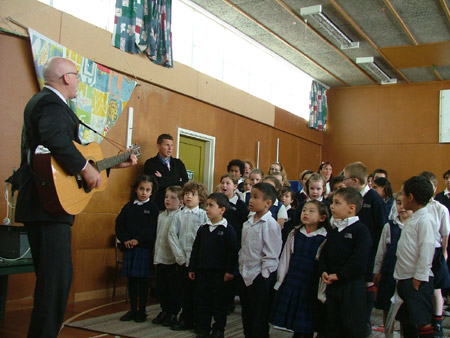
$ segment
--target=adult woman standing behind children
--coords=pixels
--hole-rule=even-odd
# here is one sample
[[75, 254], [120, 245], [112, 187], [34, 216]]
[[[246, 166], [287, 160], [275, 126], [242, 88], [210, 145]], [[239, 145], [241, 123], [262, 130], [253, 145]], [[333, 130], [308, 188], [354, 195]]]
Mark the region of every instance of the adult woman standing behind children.
[[149, 278], [153, 273], [152, 269], [153, 265], [152, 255], [156, 236], [157, 224], [157, 220], [159, 212], [157, 205], [150, 201], [151, 194], [157, 190], [156, 182], [153, 176], [141, 175], [137, 177], [132, 189], [130, 201], [123, 207], [116, 220], [116, 235], [119, 241], [124, 245], [125, 249], [123, 256], [123, 260], [122, 275], [128, 277], [128, 287], [131, 309], [119, 319], [122, 321], [128, 321], [133, 320], [137, 322], [144, 322], [146, 319], [146, 303], [148, 295], [149, 283]]
[[324, 161], [326, 162], [322, 162], [319, 167], [318, 172], [320, 174], [324, 177], [326, 182], [325, 196], [326, 198], [331, 191], [330, 182], [329, 182], [332, 177], [332, 166], [330, 162], [328, 162]]

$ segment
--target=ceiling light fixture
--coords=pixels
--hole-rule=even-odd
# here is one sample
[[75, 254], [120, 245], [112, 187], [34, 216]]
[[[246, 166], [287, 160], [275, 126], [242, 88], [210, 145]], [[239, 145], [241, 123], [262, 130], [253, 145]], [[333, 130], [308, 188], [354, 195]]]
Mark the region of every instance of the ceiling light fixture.
[[356, 58], [356, 64], [359, 64], [371, 73], [378, 79], [381, 81], [381, 84], [393, 84], [397, 83], [397, 79], [396, 78], [392, 78], [383, 71], [374, 61], [374, 57], [360, 57]]
[[315, 20], [323, 29], [336, 40], [341, 44], [340, 48], [342, 49], [359, 48], [359, 42], [354, 42], [341, 31], [322, 11], [322, 5], [316, 5], [314, 6], [304, 7], [300, 9], [300, 15], [304, 17], [308, 16]]

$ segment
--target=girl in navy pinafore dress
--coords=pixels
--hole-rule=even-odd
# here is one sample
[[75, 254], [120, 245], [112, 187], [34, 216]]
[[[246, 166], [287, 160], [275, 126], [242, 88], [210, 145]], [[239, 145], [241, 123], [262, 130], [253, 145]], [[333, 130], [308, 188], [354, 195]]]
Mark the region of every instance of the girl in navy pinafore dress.
[[137, 179], [133, 187], [130, 202], [123, 207], [116, 220], [116, 235], [118, 239], [122, 244], [124, 249], [122, 268], [122, 275], [128, 277], [128, 288], [131, 310], [120, 318], [121, 321], [128, 321], [133, 320], [137, 322], [144, 322], [146, 319], [146, 303], [148, 295], [149, 283], [149, 278], [153, 273], [153, 261], [152, 257], [156, 236], [157, 224], [157, 220], [159, 213], [158, 207], [154, 202], [150, 201], [150, 195], [157, 190], [156, 182], [153, 176], [140, 175]]
[[395, 198], [398, 214], [396, 220], [391, 220], [384, 226], [379, 243], [374, 265], [374, 282], [378, 288], [378, 290], [375, 304], [375, 308], [383, 310], [383, 323], [385, 324], [386, 319], [391, 302], [390, 301], [394, 293], [396, 284], [395, 280], [393, 276], [396, 262], [396, 257], [397, 245], [401, 235], [401, 232], [407, 220], [413, 214], [412, 210], [405, 210], [402, 204], [402, 197], [400, 193]]
[[324, 242], [329, 228], [330, 230], [328, 207], [322, 202], [315, 200], [305, 203], [301, 215], [301, 224], [294, 229], [289, 235], [282, 253], [279, 264], [277, 281], [275, 285], [276, 293], [270, 318], [270, 322], [276, 326], [293, 331], [295, 337], [312, 337], [319, 327], [318, 318], [321, 311], [321, 304], [317, 298], [317, 292], [319, 277], [317, 255]]

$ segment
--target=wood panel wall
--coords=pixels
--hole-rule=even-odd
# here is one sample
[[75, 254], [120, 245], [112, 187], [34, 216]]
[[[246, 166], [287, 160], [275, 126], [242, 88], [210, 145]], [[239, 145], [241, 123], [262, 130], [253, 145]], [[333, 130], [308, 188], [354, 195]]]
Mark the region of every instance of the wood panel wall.
[[[260, 167], [266, 172], [270, 163], [276, 159], [276, 142], [280, 139], [280, 160], [284, 165], [290, 177], [296, 179], [300, 171], [306, 167], [317, 168], [324, 134], [307, 129], [305, 121], [280, 109], [276, 110], [274, 127], [199, 100], [158, 86], [142, 80], [133, 93], [127, 107], [134, 107], [134, 118], [133, 141], [141, 145], [143, 153], [137, 167], [121, 170], [112, 170], [106, 191], [95, 194], [85, 210], [77, 216], [72, 231], [72, 250], [74, 269], [74, 275], [70, 300], [75, 301], [103, 297], [111, 294], [114, 272], [114, 260], [113, 239], [115, 219], [122, 206], [129, 199], [130, 186], [137, 174], [143, 172], [143, 165], [146, 159], [157, 154], [156, 139], [159, 134], [167, 132], [176, 137], [178, 127], [217, 137], [216, 138], [214, 183], [217, 184], [220, 176], [226, 172], [226, 164], [233, 158], [250, 159], [256, 162], [257, 142], [261, 141], [260, 154]], [[0, 33], [0, 56], [2, 63], [0, 70], [0, 100], [3, 104], [0, 116], [3, 121], [0, 125], [0, 141], [5, 150], [1, 152], [0, 175], [5, 178], [10, 175], [11, 168], [20, 164], [20, 138], [23, 110], [30, 97], [38, 91], [28, 39]], [[31, 305], [34, 282], [34, 274], [11, 275], [8, 293], [8, 310]], [[111, 139], [122, 144], [126, 144], [127, 109], [107, 136]], [[104, 156], [114, 156], [118, 150], [104, 140], [101, 145]], [[0, 203], [0, 219], [6, 216], [6, 205], [3, 198]], [[125, 278], [120, 279], [121, 292], [125, 291]]]
[[370, 171], [378, 168], [382, 168], [388, 171], [394, 190], [398, 191], [404, 180], [425, 170], [433, 171], [438, 177], [439, 181], [438, 192], [444, 189], [443, 173], [450, 168], [450, 144], [439, 144], [439, 91], [450, 88], [450, 81], [366, 87], [333, 89], [329, 91], [328, 96], [329, 114], [328, 119], [329, 124], [322, 153], [322, 158], [333, 163], [333, 172], [339, 172], [348, 162], [363, 161]]

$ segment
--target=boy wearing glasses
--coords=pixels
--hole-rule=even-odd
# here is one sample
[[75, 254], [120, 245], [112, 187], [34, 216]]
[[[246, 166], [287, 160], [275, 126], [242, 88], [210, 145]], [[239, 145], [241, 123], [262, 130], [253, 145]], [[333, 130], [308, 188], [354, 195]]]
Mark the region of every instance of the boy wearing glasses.
[[369, 188], [367, 184], [368, 173], [365, 165], [361, 162], [354, 162], [347, 165], [344, 169], [344, 183], [346, 187], [354, 188], [359, 191], [363, 199], [363, 205], [357, 216], [359, 217], [360, 221], [368, 227], [372, 240], [372, 246], [369, 253], [368, 263], [366, 277], [366, 285], [367, 307], [368, 311], [367, 316], [367, 335], [371, 334], [371, 324], [370, 319], [372, 310], [374, 305], [375, 293], [375, 287], [373, 281], [373, 276], [374, 262], [378, 244], [384, 224], [388, 222], [383, 200], [377, 192]]

